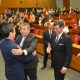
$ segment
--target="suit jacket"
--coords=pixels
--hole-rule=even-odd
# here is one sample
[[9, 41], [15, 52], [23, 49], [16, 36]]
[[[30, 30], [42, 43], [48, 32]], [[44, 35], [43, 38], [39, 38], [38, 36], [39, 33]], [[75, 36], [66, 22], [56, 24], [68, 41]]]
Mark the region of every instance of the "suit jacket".
[[[23, 62], [28, 63], [29, 62], [29, 58], [28, 57], [23, 55], [21, 56], [16, 56], [11, 53], [11, 51], [13, 48], [17, 48], [17, 44], [11, 40], [6, 38], [0, 41], [0, 46], [1, 52], [5, 62], [5, 74], [7, 78], [10, 78], [10, 80], [14, 80], [18, 79], [20, 80], [24, 80], [24, 73]], [[14, 79], [13, 78], [14, 75]], [[33, 58], [33, 55], [32, 56]], [[16, 76], [16, 77], [15, 78], [15, 76]]]
[[54, 36], [54, 32], [53, 30], [50, 38], [49, 29], [47, 29], [43, 31], [43, 38], [44, 50], [46, 54], [46, 48], [48, 47], [48, 43], [50, 43], [52, 38], [52, 33]]
[[53, 63], [53, 66], [55, 66], [59, 68], [62, 68], [63, 66], [67, 68], [69, 65], [71, 60], [72, 54], [72, 43], [70, 38], [67, 34], [63, 33], [60, 38], [57, 44], [55, 41], [56, 37], [56, 35], [54, 39], [53, 37], [51, 43], [52, 44], [52, 48], [53, 60], [52, 59]]
[[[38, 60], [37, 56], [35, 56], [31, 57], [30, 54], [31, 54], [35, 51], [33, 50], [36, 50], [37, 46], [37, 40], [36, 36], [31, 33], [26, 37], [26, 38], [23, 43], [22, 49], [25, 50], [23, 49], [27, 50], [27, 54], [29, 54], [25, 56], [27, 56], [32, 60], [28, 63], [23, 63], [24, 65], [24, 69], [29, 69], [27, 70], [37, 67], [37, 64]], [[16, 38], [16, 42], [19, 46], [22, 39], [22, 36], [20, 35]]]

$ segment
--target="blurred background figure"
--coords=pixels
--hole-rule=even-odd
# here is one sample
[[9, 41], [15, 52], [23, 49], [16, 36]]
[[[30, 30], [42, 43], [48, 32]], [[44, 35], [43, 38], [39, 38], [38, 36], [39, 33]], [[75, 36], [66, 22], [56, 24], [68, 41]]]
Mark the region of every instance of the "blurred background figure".
[[[48, 45], [51, 41], [52, 37], [52, 34], [54, 34], [53, 27], [53, 21], [52, 23], [48, 23], [48, 29], [44, 30], [43, 33], [43, 38], [44, 50], [44, 54], [43, 67], [41, 68], [42, 70], [46, 68], [47, 67], [47, 63], [49, 55], [49, 53], [47, 53], [47, 49]], [[52, 66], [52, 61], [51, 63], [51, 68]], [[53, 55], [51, 54], [50, 54], [51, 56]]]

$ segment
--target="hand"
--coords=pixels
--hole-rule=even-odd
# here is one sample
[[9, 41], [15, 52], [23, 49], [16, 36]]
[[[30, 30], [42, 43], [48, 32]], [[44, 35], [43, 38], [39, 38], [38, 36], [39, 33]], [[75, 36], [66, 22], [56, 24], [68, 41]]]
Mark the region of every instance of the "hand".
[[59, 71], [63, 74], [65, 74], [67, 72], [67, 68], [66, 67], [62, 67], [61, 71]]
[[50, 53], [51, 52], [51, 48], [47, 47], [47, 53]]
[[51, 47], [51, 45], [52, 44], [48, 43], [48, 47]]
[[13, 55], [22, 55], [23, 54], [23, 50], [20, 48], [18, 49], [12, 49], [11, 51]]
[[37, 53], [35, 49], [34, 52], [32, 54], [35, 56]]
[[80, 53], [78, 53], [77, 57], [80, 57]]
[[52, 52], [51, 51], [51, 47], [50, 43], [48, 43], [47, 52], [48, 53]]

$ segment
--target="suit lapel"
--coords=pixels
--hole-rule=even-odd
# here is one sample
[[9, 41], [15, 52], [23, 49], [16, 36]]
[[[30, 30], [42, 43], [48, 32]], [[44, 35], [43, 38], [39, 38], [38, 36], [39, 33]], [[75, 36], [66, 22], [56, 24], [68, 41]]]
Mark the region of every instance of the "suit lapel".
[[17, 41], [18, 41], [18, 44], [20, 44], [22, 39], [22, 36], [20, 36]]
[[58, 43], [63, 39], [63, 35], [61, 35], [61, 37], [59, 39]]
[[63, 39], [64, 35], [64, 32], [60, 37], [58, 41], [58, 43]]
[[47, 30], [47, 34], [49, 37], [50, 38], [49, 34], [49, 30]]
[[28, 44], [27, 40], [28, 41], [29, 41], [30, 35], [30, 33], [25, 39], [23, 43], [23, 45], [27, 43]]
[[[57, 48], [57, 47], [62, 40], [63, 40], [64, 34], [64, 32], [59, 39], [57, 43], [55, 41], [55, 48]], [[56, 37], [55, 36], [55, 38], [56, 38]]]

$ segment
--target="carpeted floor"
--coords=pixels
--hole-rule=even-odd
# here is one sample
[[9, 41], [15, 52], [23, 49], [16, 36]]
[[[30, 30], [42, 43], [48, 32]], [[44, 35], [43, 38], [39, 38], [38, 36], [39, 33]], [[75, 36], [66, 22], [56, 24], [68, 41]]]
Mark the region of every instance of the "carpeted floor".
[[[46, 69], [42, 70], [41, 69], [41, 68], [43, 64], [42, 65], [43, 60], [43, 56], [39, 55], [38, 54], [39, 59], [38, 70], [38, 75], [37, 73], [38, 77], [38, 80], [54, 80], [54, 74], [53, 70], [50, 66], [50, 62], [51, 63], [49, 59], [48, 61], [48, 65]], [[80, 73], [75, 71], [71, 69], [69, 69], [66, 75], [66, 76], [65, 80], [80, 80]], [[0, 80], [6, 80], [4, 73], [4, 63], [3, 59], [1, 55], [1, 52], [0, 54]]]

